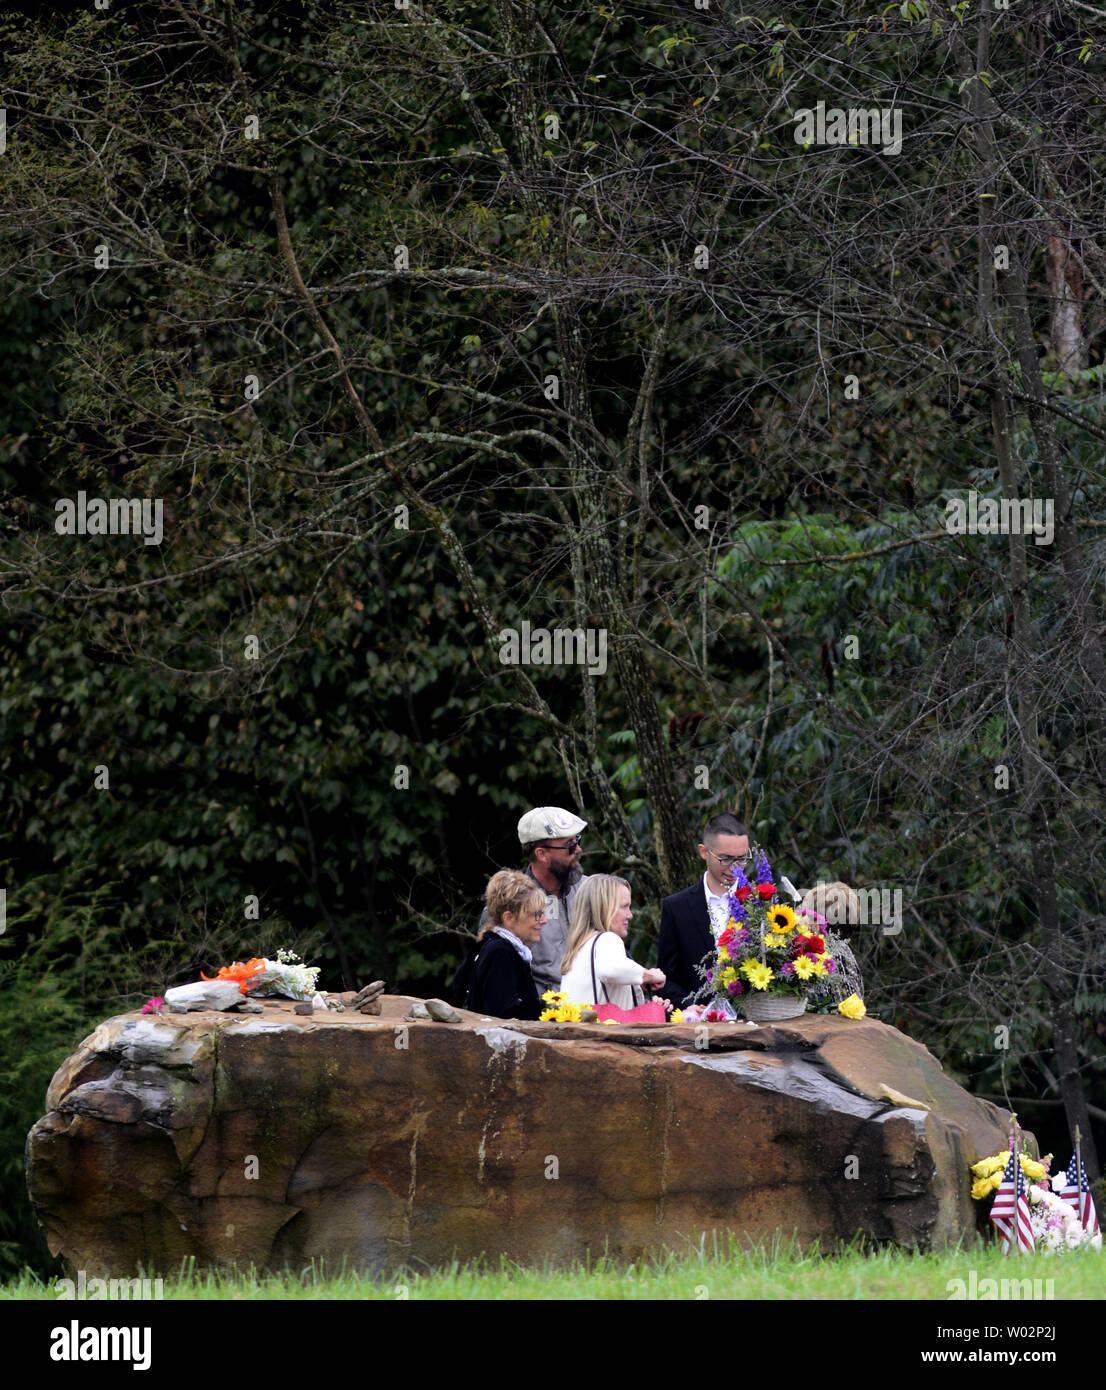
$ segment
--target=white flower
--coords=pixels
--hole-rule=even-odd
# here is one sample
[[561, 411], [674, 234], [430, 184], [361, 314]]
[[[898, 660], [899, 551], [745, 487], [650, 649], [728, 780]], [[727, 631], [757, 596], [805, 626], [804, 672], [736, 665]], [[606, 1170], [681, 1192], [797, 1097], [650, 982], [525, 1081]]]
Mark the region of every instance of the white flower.
[[1066, 1183], [1066, 1172], [1062, 1170], [1052, 1175], [1051, 1182], [1051, 1187], [1054, 1192], [1058, 1193], [1062, 1190]]
[[312, 1000], [317, 993], [317, 981], [322, 967], [309, 967], [299, 962], [298, 956], [288, 951], [278, 951], [278, 960], [265, 959], [265, 969], [254, 978], [252, 992], [258, 996], [280, 995], [303, 1001]]

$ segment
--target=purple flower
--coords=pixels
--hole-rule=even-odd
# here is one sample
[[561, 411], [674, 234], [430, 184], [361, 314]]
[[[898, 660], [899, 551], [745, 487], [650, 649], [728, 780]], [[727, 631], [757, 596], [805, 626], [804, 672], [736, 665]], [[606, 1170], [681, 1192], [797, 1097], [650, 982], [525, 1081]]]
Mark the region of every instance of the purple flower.
[[742, 993], [743, 991], [743, 987], [740, 981], [734, 980], [727, 985], [727, 992], [732, 997]]
[[791, 977], [794, 976], [795, 972], [794, 964], [789, 961], [780, 966], [780, 974], [787, 977]]
[[762, 849], [757, 855], [756, 863], [757, 883], [765, 883], [774, 882], [771, 870], [765, 854]]
[[747, 943], [749, 939], [749, 932], [744, 926], [735, 930], [734, 945], [743, 945]]
[[161, 1012], [165, 1004], [164, 998], [159, 996], [152, 997], [142, 1006], [141, 1013], [145, 1014]]
[[824, 961], [824, 964], [828, 974], [835, 972], [837, 968], [836, 962], [833, 958], [829, 958]]

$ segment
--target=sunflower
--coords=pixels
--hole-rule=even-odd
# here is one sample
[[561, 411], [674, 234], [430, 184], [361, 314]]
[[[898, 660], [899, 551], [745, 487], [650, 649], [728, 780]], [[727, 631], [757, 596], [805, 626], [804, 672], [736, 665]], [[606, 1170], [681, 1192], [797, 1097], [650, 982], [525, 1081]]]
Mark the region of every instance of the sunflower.
[[785, 905], [775, 905], [767, 912], [767, 924], [774, 933], [785, 935], [795, 928], [797, 919], [792, 909]]

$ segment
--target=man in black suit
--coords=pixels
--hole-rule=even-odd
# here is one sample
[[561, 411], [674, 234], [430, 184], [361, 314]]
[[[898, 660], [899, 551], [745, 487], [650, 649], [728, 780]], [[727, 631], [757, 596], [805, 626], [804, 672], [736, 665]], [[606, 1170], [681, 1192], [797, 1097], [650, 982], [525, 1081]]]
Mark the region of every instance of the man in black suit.
[[749, 837], [745, 826], [733, 813], [723, 812], [712, 817], [706, 824], [698, 851], [706, 866], [703, 877], [690, 887], [666, 898], [663, 903], [658, 946], [659, 967], [667, 977], [666, 987], [661, 992], [680, 1008], [686, 1007], [704, 982], [695, 968], [715, 951], [716, 940], [727, 924], [729, 911], [726, 899], [732, 884], [735, 864], [745, 869], [749, 861]]

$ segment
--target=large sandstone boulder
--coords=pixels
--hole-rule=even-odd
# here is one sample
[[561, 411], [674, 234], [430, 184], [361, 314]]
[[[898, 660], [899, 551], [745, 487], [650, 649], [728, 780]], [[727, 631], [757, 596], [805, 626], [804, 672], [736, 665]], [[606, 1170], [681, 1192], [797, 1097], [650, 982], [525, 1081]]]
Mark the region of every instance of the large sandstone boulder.
[[288, 1001], [268, 1001], [259, 1018], [217, 1013], [114, 1017], [99, 1027], [58, 1070], [27, 1146], [28, 1189], [53, 1252], [94, 1277], [170, 1271], [189, 1255], [201, 1266], [301, 1267], [313, 1257], [375, 1271], [486, 1253], [540, 1264], [602, 1253], [630, 1257], [718, 1230], [751, 1242], [794, 1233], [802, 1243], [854, 1237], [930, 1250], [976, 1230], [966, 1165], [1006, 1144], [1007, 1115], [956, 1086], [924, 1047], [877, 1021], [812, 1016], [780, 1025], [615, 1027], [499, 1022], [464, 1013], [460, 1023], [403, 1022], [412, 1000], [384, 995], [380, 1018], [350, 1012], [297, 1016]]

